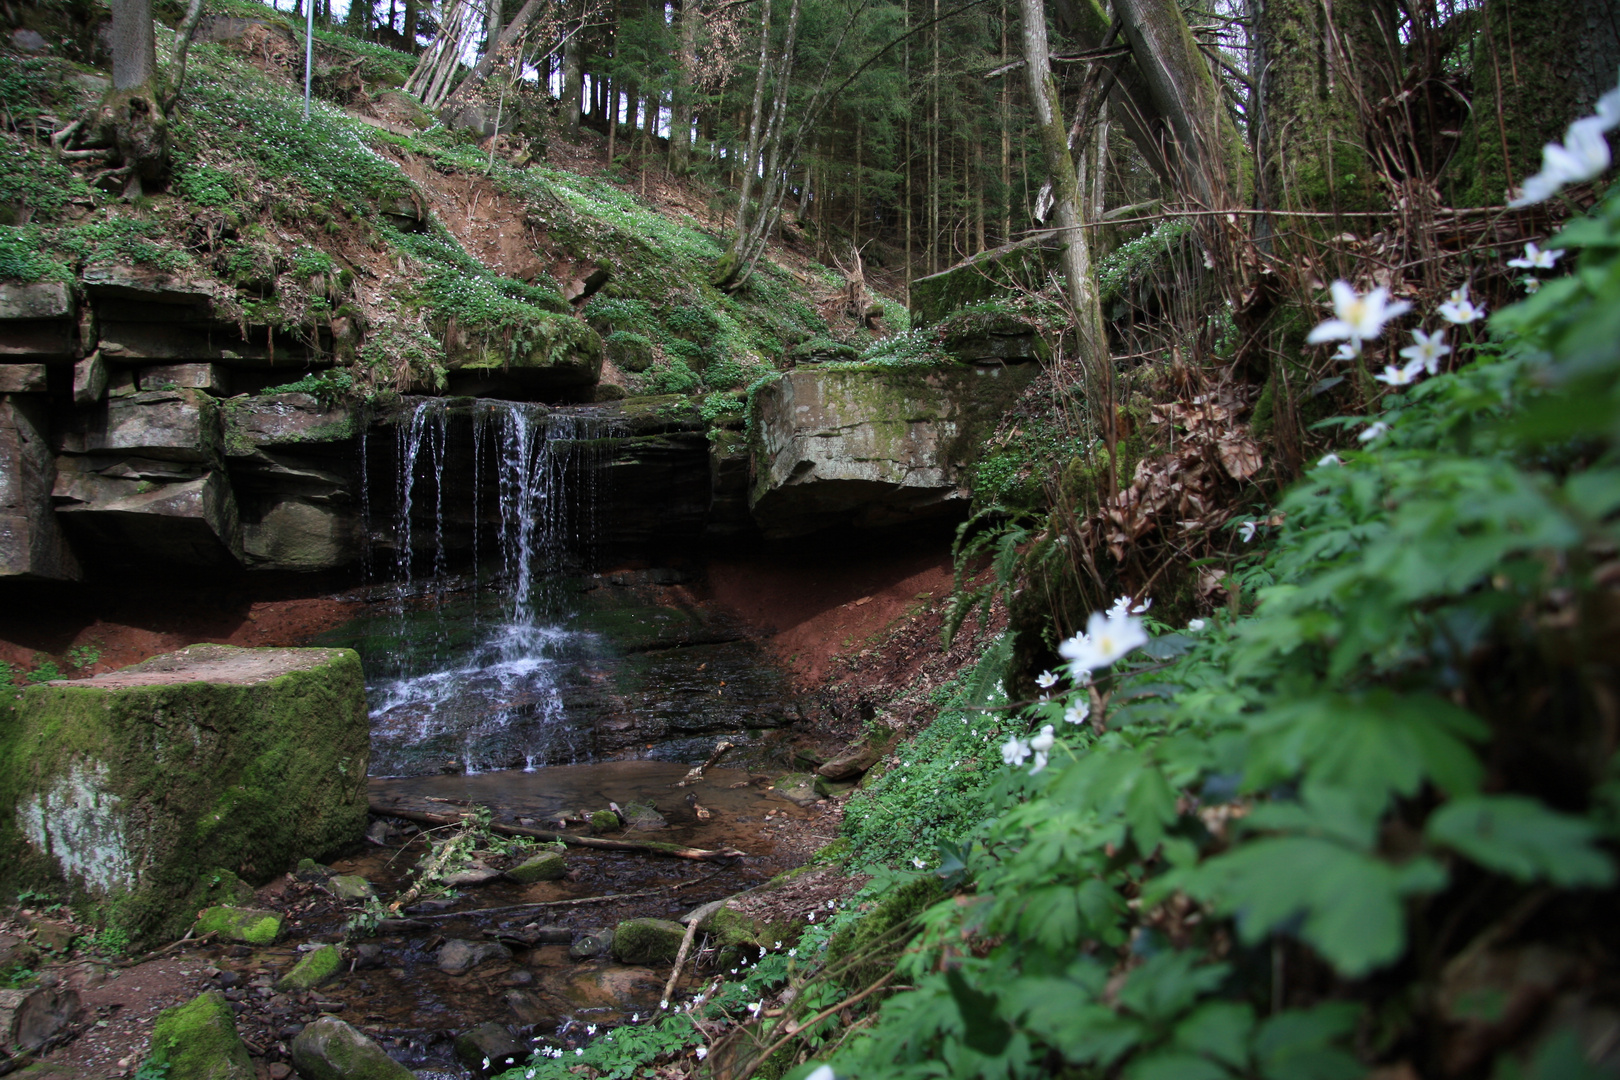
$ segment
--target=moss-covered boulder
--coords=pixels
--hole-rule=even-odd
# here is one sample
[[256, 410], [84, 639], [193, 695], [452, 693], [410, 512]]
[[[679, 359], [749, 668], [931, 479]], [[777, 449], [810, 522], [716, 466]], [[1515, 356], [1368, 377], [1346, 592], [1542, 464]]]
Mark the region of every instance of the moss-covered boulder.
[[755, 392], [750, 413], [752, 482], [747, 499], [752, 516], [768, 538], [788, 538], [835, 527], [881, 527], [965, 511], [971, 496], [972, 467], [995, 426], [1037, 373], [1038, 365], [904, 370], [797, 370]]
[[560, 879], [567, 871], [566, 859], [562, 853], [554, 851], [547, 851], [527, 859], [518, 865], [506, 871], [506, 876], [513, 881], [523, 884]]
[[1016, 243], [984, 252], [936, 274], [914, 280], [909, 292], [911, 327], [920, 328], [939, 322], [958, 309], [981, 303], [1010, 291], [1038, 290], [1044, 286], [1051, 271], [1058, 269], [1063, 243], [1057, 232], [1043, 232]]
[[808, 773], [791, 773], [778, 778], [773, 785], [773, 790], [782, 797], [798, 805], [805, 806], [816, 802], [821, 796], [817, 793], [815, 784], [817, 777]]
[[305, 1027], [288, 1047], [293, 1064], [302, 1080], [415, 1080], [414, 1074], [403, 1065], [391, 1059], [379, 1045], [342, 1021], [330, 1016], [323, 1016]]
[[308, 953], [285, 975], [275, 983], [274, 988], [277, 993], [290, 993], [310, 990], [331, 980], [342, 970], [342, 951], [337, 945], [325, 945]]
[[533, 307], [511, 316], [511, 321], [483, 330], [453, 321], [446, 329], [445, 343], [450, 362], [450, 392], [459, 395], [527, 399], [594, 383], [600, 378], [604, 355], [601, 337], [586, 324], [568, 315], [545, 312]]
[[595, 833], [602, 833], [616, 831], [623, 827], [623, 822], [617, 813], [611, 810], [599, 810], [592, 813], [589, 819], [591, 831]]
[[666, 966], [674, 963], [686, 929], [674, 921], [650, 918], [641, 918], [621, 921], [613, 932], [612, 955], [621, 963], [646, 966]]
[[283, 916], [276, 912], [219, 905], [204, 909], [200, 912], [195, 930], [198, 935], [215, 934], [225, 940], [261, 946], [273, 944], [283, 932], [285, 921]]
[[340, 874], [331, 877], [326, 883], [326, 888], [338, 899], [351, 902], [362, 902], [376, 895], [374, 886], [362, 875]]
[[203, 993], [188, 1003], [170, 1008], [160, 1013], [153, 1027], [148, 1061], [151, 1066], [166, 1066], [165, 1080], [255, 1080], [255, 1072], [246, 1047], [236, 1029], [230, 1004], [218, 990]]
[[223, 867], [249, 881], [264, 882], [303, 856], [326, 854], [358, 839], [365, 829], [369, 725], [359, 656], [342, 649], [246, 649], [202, 644], [93, 679], [29, 686], [15, 703], [14, 720], [0, 725], [0, 885], [53, 887], [101, 907], [105, 923], [138, 944], [182, 934], [210, 899], [214, 867]]

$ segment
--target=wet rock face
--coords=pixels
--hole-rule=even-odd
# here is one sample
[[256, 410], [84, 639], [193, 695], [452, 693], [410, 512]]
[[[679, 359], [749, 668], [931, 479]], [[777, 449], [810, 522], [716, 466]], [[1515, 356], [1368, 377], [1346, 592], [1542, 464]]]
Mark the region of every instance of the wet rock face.
[[685, 928], [678, 923], [663, 919], [642, 918], [622, 921], [613, 932], [612, 953], [615, 959], [626, 964], [660, 967], [673, 964], [685, 934]]
[[381, 1047], [346, 1023], [333, 1017], [324, 1016], [303, 1029], [288, 1047], [298, 1075], [306, 1080], [415, 1080], [415, 1076], [406, 1067], [391, 1059]]
[[0, 396], [0, 578], [26, 578], [67, 581], [80, 577], [79, 563], [68, 546], [50, 501], [57, 469], [46, 438], [43, 408], [25, 398]]
[[196, 646], [96, 678], [31, 686], [24, 691], [1, 738], [0, 787], [14, 800], [0, 806], [0, 874], [9, 886], [65, 885], [78, 897], [97, 901], [119, 897], [110, 920], [136, 943], [182, 935], [209, 897], [215, 867], [261, 882], [303, 856], [324, 854], [359, 839], [368, 820], [365, 782], [370, 736], [358, 656], [336, 649], [238, 649], [222, 646]]
[[752, 516], [767, 537], [793, 537], [837, 526], [880, 527], [965, 511], [970, 495], [966, 476], [979, 446], [1010, 403], [1035, 375], [1035, 365], [951, 369], [924, 373], [872, 371], [795, 371], [756, 393], [751, 420], [755, 433], [749, 499]]
[[447, 974], [456, 975], [464, 974], [480, 964], [493, 960], [509, 959], [512, 955], [509, 949], [495, 942], [476, 942], [453, 939], [445, 943], [439, 950], [436, 957], [436, 963], [439, 969]]

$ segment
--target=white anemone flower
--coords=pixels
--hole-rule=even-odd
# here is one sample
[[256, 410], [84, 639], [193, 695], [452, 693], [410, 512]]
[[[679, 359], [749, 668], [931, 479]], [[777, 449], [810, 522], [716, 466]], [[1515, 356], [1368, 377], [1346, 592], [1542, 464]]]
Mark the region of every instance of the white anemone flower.
[[1445, 332], [1443, 328], [1429, 335], [1420, 329], [1415, 329], [1411, 332], [1415, 343], [1400, 350], [1399, 355], [1421, 365], [1424, 370], [1431, 375], [1437, 374], [1440, 359], [1451, 352], [1451, 347], [1445, 343]]
[[1376, 421], [1368, 426], [1358, 437], [1359, 441], [1365, 443], [1378, 439], [1388, 431], [1388, 424], [1382, 421]]
[[1333, 453], [1329, 453], [1317, 461], [1317, 466], [1339, 466], [1344, 464], [1337, 454]]
[[1081, 699], [1075, 701], [1068, 706], [1064, 714], [1065, 722], [1077, 725], [1085, 723], [1089, 717], [1090, 711], [1089, 701]]
[[763, 999], [747, 1005], [749, 1013], [757, 1017], [762, 1009], [763, 1003]]
[[1549, 143], [1544, 145], [1541, 171], [1525, 180], [1518, 197], [1508, 202], [1510, 207], [1517, 208], [1544, 201], [1566, 185], [1593, 179], [1608, 169], [1611, 163], [1611, 154], [1603, 133], [1620, 123], [1620, 105], [1611, 100], [1612, 92], [1599, 101], [1599, 115], [1576, 120], [1567, 130], [1564, 143]]
[[1051, 689], [1058, 681], [1058, 676], [1051, 671], [1047, 670], [1040, 673], [1035, 680], [1037, 686], [1043, 690]]
[[1451, 293], [1448, 301], [1439, 306], [1439, 314], [1449, 322], [1458, 325], [1467, 325], [1485, 316], [1485, 305], [1475, 304], [1469, 297], [1469, 288], [1466, 284]]
[[1187, 630], [1194, 633], [1202, 631], [1206, 625], [1205, 620], [1194, 618], [1188, 622]]
[[1034, 766], [1031, 770], [1031, 775], [1036, 775], [1044, 769], [1048, 763], [1049, 753], [1055, 742], [1055, 733], [1053, 725], [1047, 724], [1042, 727], [1039, 733], [1030, 740], [1030, 745], [1034, 753]]
[[1523, 257], [1511, 259], [1506, 263], [1510, 267], [1529, 269], [1552, 269], [1557, 260], [1565, 253], [1564, 249], [1541, 250], [1533, 241], [1525, 244]]
[[1088, 673], [1107, 667], [1149, 640], [1141, 619], [1126, 614], [1112, 615], [1094, 611], [1089, 618], [1086, 632], [1065, 641], [1059, 646], [1059, 651], [1070, 663], [1072, 671], [1084, 671]]
[[915, 869], [920, 871], [926, 868], [926, 864], [924, 860], [919, 857], [913, 857], [911, 861]]
[[804, 1077], [804, 1080], [836, 1080], [836, 1075], [830, 1066], [823, 1064]]
[[1374, 379], [1392, 387], [1400, 387], [1412, 384], [1424, 370], [1424, 364], [1422, 360], [1413, 360], [1402, 366], [1386, 365], [1383, 374], [1375, 375]]
[[1247, 520], [1242, 523], [1239, 532], [1241, 540], [1246, 543], [1252, 542], [1256, 534], [1259, 523], [1253, 520]]
[[1388, 289], [1379, 287], [1364, 295], [1358, 294], [1348, 282], [1338, 280], [1330, 286], [1336, 318], [1321, 323], [1310, 332], [1306, 341], [1313, 344], [1329, 341], [1348, 339], [1357, 349], [1362, 341], [1378, 338], [1387, 322], [1410, 310], [1410, 303], [1402, 300], [1391, 301]]
[[1520, 283], [1525, 290], [1527, 294], [1533, 295], [1538, 292], [1542, 284], [1541, 280], [1532, 276], [1527, 276], [1520, 279]]
[[1005, 764], [1012, 766], [1020, 766], [1030, 756], [1031, 750], [1028, 742], [1015, 736], [1011, 736], [1001, 747], [1002, 756]]
[[1126, 615], [1143, 614], [1152, 607], [1152, 599], [1150, 598], [1140, 604], [1133, 604], [1133, 597], [1123, 596], [1117, 598], [1106, 614], [1112, 620]]
[[1358, 340], [1351, 342], [1341, 342], [1331, 359], [1342, 362], [1356, 360], [1361, 354], [1361, 344]]
[[695, 1055], [700, 1062], [708, 1056], [708, 1048], [700, 1046], [695, 1049]]

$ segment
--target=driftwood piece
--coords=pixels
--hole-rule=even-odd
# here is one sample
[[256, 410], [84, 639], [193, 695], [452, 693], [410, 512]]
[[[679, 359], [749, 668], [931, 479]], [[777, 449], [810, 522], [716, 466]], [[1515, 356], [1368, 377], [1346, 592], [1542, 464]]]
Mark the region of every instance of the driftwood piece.
[[[616, 851], [635, 852], [704, 861], [717, 861], [746, 857], [746, 853], [730, 847], [716, 850], [693, 848], [672, 844], [618, 840], [578, 835], [497, 823], [491, 823], [490, 830], [501, 835], [529, 837], [549, 842], [561, 842], [567, 845]], [[440, 826], [459, 824], [467, 815], [443, 815], [408, 809], [373, 801], [369, 804], [372, 813], [397, 817], [415, 822]]]
[[80, 1002], [77, 993], [69, 989], [43, 986], [16, 990], [0, 990], [0, 1034], [6, 1047], [19, 1047], [26, 1052], [42, 1047], [67, 1026], [79, 1009]]
[[681, 780], [672, 785], [677, 788], [687, 786], [696, 783], [702, 779], [706, 770], [713, 766], [730, 750], [734, 748], [735, 744], [729, 741], [721, 740], [715, 747], [709, 758], [703, 764], [693, 767]]
[[666, 1001], [671, 999], [680, 975], [694, 941], [704, 920], [728, 901], [729, 897], [703, 905], [692, 913], [672, 970], [664, 989], [662, 997]]

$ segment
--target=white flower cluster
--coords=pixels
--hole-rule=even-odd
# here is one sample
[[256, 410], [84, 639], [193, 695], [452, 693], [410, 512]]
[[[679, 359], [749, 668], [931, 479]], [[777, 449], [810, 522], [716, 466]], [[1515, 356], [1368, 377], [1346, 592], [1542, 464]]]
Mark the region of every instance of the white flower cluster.
[[1576, 120], [1567, 129], [1564, 142], [1544, 144], [1542, 170], [1525, 180], [1518, 197], [1509, 202], [1509, 207], [1518, 208], [1545, 201], [1567, 185], [1594, 179], [1611, 167], [1611, 153], [1604, 134], [1620, 126], [1620, 85], [1597, 100], [1595, 115]]

